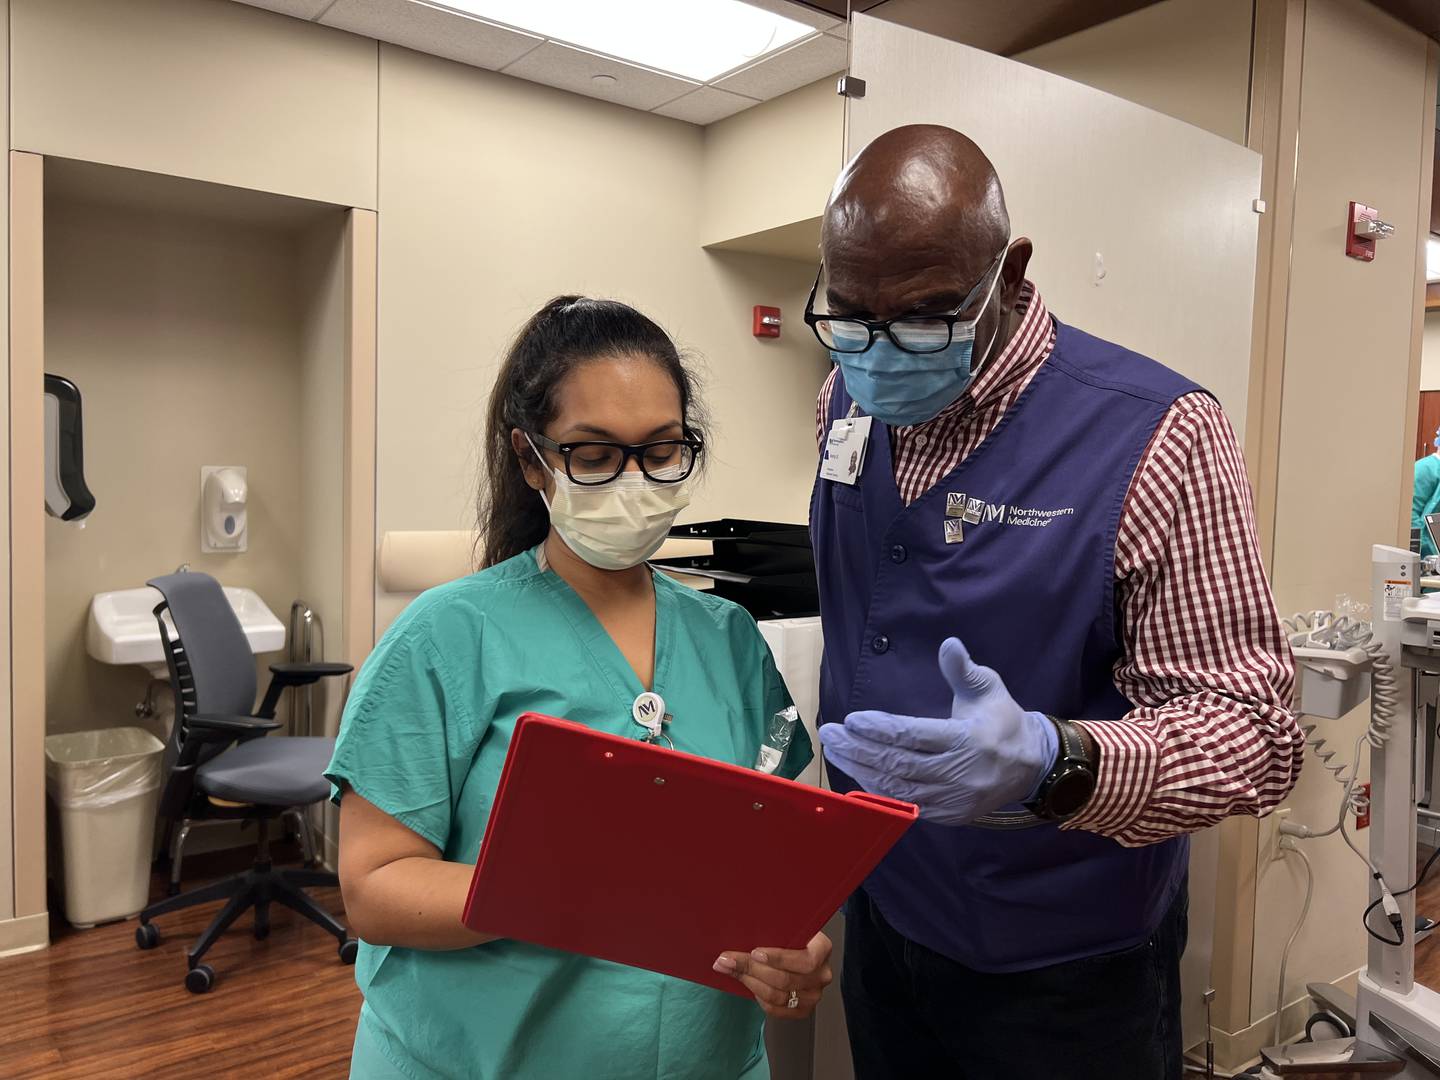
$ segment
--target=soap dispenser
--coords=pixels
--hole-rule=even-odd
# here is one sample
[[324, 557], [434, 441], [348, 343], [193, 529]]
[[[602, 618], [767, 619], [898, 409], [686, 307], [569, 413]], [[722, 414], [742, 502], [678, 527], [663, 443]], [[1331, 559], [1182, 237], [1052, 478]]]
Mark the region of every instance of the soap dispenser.
[[248, 546], [247, 519], [248, 482], [246, 468], [242, 466], [203, 466], [201, 472], [201, 550], [205, 553], [233, 553], [246, 551]]

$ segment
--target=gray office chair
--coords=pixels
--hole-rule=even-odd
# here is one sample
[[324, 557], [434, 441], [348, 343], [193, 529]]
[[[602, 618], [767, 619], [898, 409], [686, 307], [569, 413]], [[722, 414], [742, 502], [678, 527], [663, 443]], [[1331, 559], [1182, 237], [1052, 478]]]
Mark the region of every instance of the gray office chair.
[[[341, 961], [353, 964], [358, 946], [343, 927], [303, 891], [306, 886], [337, 886], [336, 874], [312, 868], [275, 869], [268, 848], [269, 822], [328, 797], [329, 785], [322, 773], [334, 750], [333, 738], [263, 738], [281, 725], [273, 718], [283, 690], [350, 673], [351, 665], [334, 663], [271, 664], [272, 681], [258, 710], [254, 658], [243, 631], [218, 582], [204, 573], [182, 572], [148, 581], [164, 598], [153, 611], [160, 626], [175, 703], [175, 718], [165, 756], [165, 780], [159, 810], [174, 829], [198, 820], [227, 819], [255, 822], [258, 834], [255, 861], [250, 871], [154, 903], [141, 912], [135, 938], [140, 949], [154, 949], [161, 937], [152, 919], [170, 912], [222, 899], [228, 902], [189, 951], [185, 987], [198, 994], [212, 989], [216, 974], [201, 958], [243, 912], [254, 907], [254, 936], [267, 937], [271, 902], [288, 906], [337, 937]], [[164, 619], [167, 609], [175, 627], [173, 641]]]

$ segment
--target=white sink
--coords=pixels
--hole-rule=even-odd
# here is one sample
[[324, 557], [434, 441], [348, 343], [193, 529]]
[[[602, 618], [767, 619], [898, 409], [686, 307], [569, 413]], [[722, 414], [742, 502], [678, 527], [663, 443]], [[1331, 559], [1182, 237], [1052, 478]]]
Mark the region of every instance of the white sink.
[[[149, 587], [98, 593], [92, 599], [86, 634], [87, 651], [95, 660], [114, 665], [139, 664], [157, 678], [167, 678], [168, 672], [159, 630], [153, 611], [163, 598], [157, 589]], [[237, 617], [254, 653], [261, 654], [280, 650], [285, 644], [286, 628], [251, 588], [224, 587], [223, 591]], [[172, 641], [176, 635], [168, 610], [163, 617]]]

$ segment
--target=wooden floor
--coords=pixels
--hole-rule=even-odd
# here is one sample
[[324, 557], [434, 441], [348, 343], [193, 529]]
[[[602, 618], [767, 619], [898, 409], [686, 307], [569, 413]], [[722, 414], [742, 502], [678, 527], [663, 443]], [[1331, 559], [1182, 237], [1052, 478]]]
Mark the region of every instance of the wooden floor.
[[[345, 1078], [361, 999], [350, 967], [339, 962], [336, 939], [279, 904], [271, 906], [271, 932], [264, 941], [254, 940], [251, 915], [243, 916], [204, 958], [216, 972], [216, 986], [207, 994], [195, 995], [184, 989], [185, 951], [219, 909], [217, 902], [158, 918], [162, 944], [144, 953], [135, 946], [133, 919], [80, 932], [54, 918], [50, 950], [0, 960], [0, 1078], [57, 1080], [136, 1080], [140, 1078]], [[250, 853], [241, 850], [186, 859], [186, 888], [246, 867]], [[343, 921], [339, 889], [316, 889], [310, 895]], [[296, 858], [276, 846], [277, 862]], [[157, 879], [151, 895], [163, 895], [164, 882]]]
[[[1440, 929], [1416, 945], [1415, 966], [1415, 977], [1417, 982], [1432, 989], [1440, 990]], [[1416, 913], [1440, 922], [1440, 859], [1438, 859], [1429, 877], [1416, 891]], [[1372, 916], [1377, 927], [1383, 926], [1383, 920]], [[1428, 857], [1428, 850], [1423, 854]]]
[[[209, 994], [193, 995], [184, 988], [185, 950], [218, 910], [217, 903], [159, 918], [163, 942], [154, 950], [142, 953], [134, 944], [135, 919], [79, 932], [55, 918], [50, 950], [0, 960], [0, 1079], [19, 1080], [135, 1080], [139, 1078], [264, 1078], [268, 1080], [346, 1078], [360, 997], [351, 968], [339, 963], [334, 938], [286, 909], [272, 906], [272, 931], [265, 941], [254, 940], [248, 914], [205, 957], [217, 974], [216, 986]], [[185, 864], [187, 888], [245, 867], [247, 851], [190, 857]], [[1439, 930], [1416, 947], [1416, 982], [1440, 990], [1440, 934]], [[1417, 892], [1417, 912], [1440, 920], [1440, 864]], [[310, 891], [330, 912], [344, 918], [338, 889]], [[151, 895], [163, 895], [164, 881], [157, 877]], [[277, 860], [296, 858], [277, 847]]]

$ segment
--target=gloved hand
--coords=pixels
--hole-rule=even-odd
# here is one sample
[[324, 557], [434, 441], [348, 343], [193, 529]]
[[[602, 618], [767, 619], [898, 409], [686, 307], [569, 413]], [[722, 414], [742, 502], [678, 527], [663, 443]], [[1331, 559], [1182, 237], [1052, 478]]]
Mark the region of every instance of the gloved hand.
[[1042, 713], [1022, 711], [994, 670], [975, 664], [958, 638], [948, 638], [939, 651], [939, 666], [954, 694], [950, 718], [919, 718], [874, 711], [852, 712], [842, 724], [826, 724], [818, 731], [828, 759], [870, 792], [916, 803], [924, 820], [946, 825], [964, 825], [1003, 806], [1031, 799], [1058, 756], [1059, 742], [1055, 724]]

